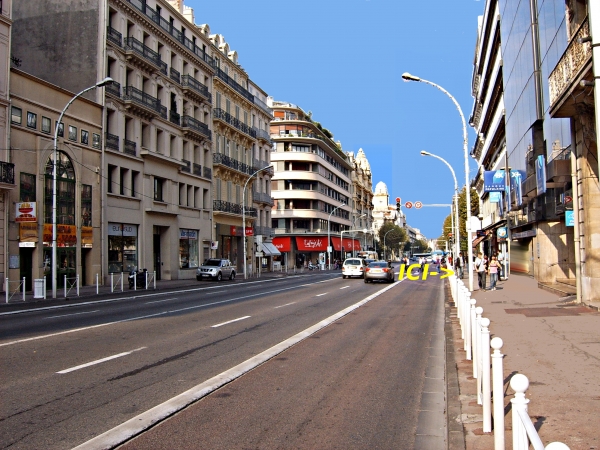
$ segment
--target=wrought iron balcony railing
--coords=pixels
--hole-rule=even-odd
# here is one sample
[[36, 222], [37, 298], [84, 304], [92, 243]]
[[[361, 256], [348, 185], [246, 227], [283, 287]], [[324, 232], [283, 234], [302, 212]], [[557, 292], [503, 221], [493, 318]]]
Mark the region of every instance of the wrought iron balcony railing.
[[271, 141], [270, 135], [267, 131], [253, 127], [254, 132], [255, 131], [257, 138], [262, 139], [266, 141]]
[[189, 128], [211, 139], [212, 138], [212, 134], [210, 130], [207, 125], [192, 117], [185, 115], [182, 118], [181, 126], [184, 128]]
[[267, 204], [273, 206], [274, 204], [274, 199], [269, 195], [270, 194], [253, 191], [253, 201], [256, 203], [262, 203]]
[[254, 234], [256, 235], [260, 235], [269, 237], [275, 235], [275, 229], [271, 227], [259, 226], [254, 226]]
[[136, 156], [136, 142], [126, 139], [124, 139], [124, 148], [123, 152], [130, 155], [135, 156]]
[[120, 147], [119, 146], [119, 140], [120, 140], [119, 136], [106, 132], [106, 142], [105, 146], [108, 148], [118, 151]]
[[219, 108], [213, 109], [213, 114], [214, 118], [222, 120], [231, 125], [237, 129], [250, 136], [256, 139], [256, 131], [241, 121], [225, 111]]
[[257, 97], [255, 95], [254, 100], [254, 104], [264, 111], [266, 113], [271, 117], [273, 117], [273, 112], [271, 108], [267, 106], [264, 102]]
[[125, 49], [137, 54], [157, 67], [163, 74], [167, 75], [167, 64], [162, 61], [160, 54], [151, 49], [141, 42], [136, 39], [132, 37], [127, 37], [125, 41]]
[[202, 176], [203, 172], [202, 171], [202, 166], [198, 164], [194, 163], [192, 165], [192, 172], [193, 174], [198, 176]]
[[224, 71], [217, 67], [216, 70], [216, 75], [229, 86], [239, 94], [254, 104], [254, 96], [246, 89], [227, 75]]
[[115, 96], [119, 98], [121, 97], [121, 86], [119, 82], [113, 81], [113, 82], [106, 85], [105, 88], [106, 92]]
[[254, 168], [247, 164], [243, 163], [221, 153], [215, 153], [213, 156], [213, 164], [220, 164], [231, 168], [243, 173], [250, 175], [254, 173]]
[[193, 77], [189, 75], [183, 75], [181, 83], [183, 88], [190, 88], [192, 89], [203, 97], [209, 100], [209, 102], [212, 102], [212, 96], [209, 91], [208, 87], [201, 83]]
[[191, 173], [191, 162], [187, 160], [182, 159], [182, 163], [181, 170], [182, 172]]
[[164, 108], [164, 118], [166, 118], [166, 107], [161, 107], [160, 100], [132, 86], [126, 86], [125, 91], [123, 96], [123, 100], [128, 101], [132, 101], [148, 108], [155, 111], [157, 113], [162, 115], [162, 108]]
[[181, 79], [180, 72], [179, 72], [171, 67], [170, 70], [170, 77], [171, 79], [179, 84], [181, 84]]
[[213, 211], [224, 212], [233, 214], [242, 215], [244, 211], [245, 215], [249, 217], [257, 217], [257, 212], [255, 208], [248, 207], [244, 208], [242, 205], [220, 200], [213, 200]]
[[120, 47], [122, 47], [122, 34], [110, 26], [107, 26], [107, 39]]
[[203, 177], [208, 179], [212, 179], [212, 169], [208, 167], [203, 167]]
[[179, 126], [180, 126], [181, 122], [181, 116], [176, 112], [172, 110], [170, 112], [170, 122], [171, 122]]

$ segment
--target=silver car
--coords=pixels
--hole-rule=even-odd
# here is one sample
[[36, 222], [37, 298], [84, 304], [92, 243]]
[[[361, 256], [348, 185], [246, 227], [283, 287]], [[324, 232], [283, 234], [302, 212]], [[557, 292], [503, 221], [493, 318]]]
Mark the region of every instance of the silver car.
[[385, 261], [376, 261], [369, 264], [365, 270], [364, 283], [375, 281], [385, 281], [390, 283], [394, 282], [395, 275], [394, 270], [391, 264]]
[[235, 268], [228, 259], [220, 259], [212, 258], [207, 260], [197, 269], [196, 278], [199, 281], [203, 279], [212, 279], [220, 281], [224, 278], [227, 278], [231, 280], [235, 279], [236, 272]]

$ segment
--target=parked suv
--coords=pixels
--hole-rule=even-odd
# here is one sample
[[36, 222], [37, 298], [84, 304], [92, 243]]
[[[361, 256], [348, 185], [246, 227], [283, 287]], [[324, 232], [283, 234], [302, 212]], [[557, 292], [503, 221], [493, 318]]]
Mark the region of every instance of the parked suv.
[[218, 259], [212, 258], [207, 260], [197, 269], [196, 278], [199, 281], [206, 278], [211, 278], [220, 282], [223, 278], [228, 278], [231, 280], [235, 279], [236, 272], [235, 268], [228, 259]]
[[345, 260], [342, 266], [342, 274], [343, 278], [355, 276], [363, 278], [366, 266], [365, 260], [361, 258], [355, 257], [357, 258], [349, 258]]

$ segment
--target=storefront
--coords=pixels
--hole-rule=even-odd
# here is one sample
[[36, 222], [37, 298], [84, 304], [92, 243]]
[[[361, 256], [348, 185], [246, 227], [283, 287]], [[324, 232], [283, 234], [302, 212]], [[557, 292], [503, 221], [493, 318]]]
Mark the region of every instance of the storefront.
[[184, 229], [179, 229], [179, 270], [192, 269], [196, 269], [199, 265], [199, 249], [198, 230]]
[[127, 272], [135, 269], [139, 269], [138, 264], [138, 226], [133, 224], [108, 223], [108, 273]]
[[[243, 227], [217, 223], [216, 228], [216, 236], [217, 242], [216, 257], [228, 259], [237, 267], [239, 274], [243, 273], [243, 251], [242, 228]], [[247, 263], [251, 264], [252, 260], [250, 257], [251, 255], [247, 254], [248, 259]], [[246, 228], [252, 230], [251, 226]]]
[[339, 259], [342, 263], [345, 258], [351, 257], [353, 252], [361, 251], [361, 245], [359, 239], [343, 238], [343, 247], [342, 245], [341, 238], [337, 237], [331, 237], [332, 242], [333, 246], [332, 261]]
[[272, 241], [273, 246], [280, 252], [280, 256], [274, 256], [273, 258], [274, 268], [284, 267], [288, 268], [288, 261], [290, 261], [290, 254], [292, 245], [291, 242], [291, 237], [274, 237]]

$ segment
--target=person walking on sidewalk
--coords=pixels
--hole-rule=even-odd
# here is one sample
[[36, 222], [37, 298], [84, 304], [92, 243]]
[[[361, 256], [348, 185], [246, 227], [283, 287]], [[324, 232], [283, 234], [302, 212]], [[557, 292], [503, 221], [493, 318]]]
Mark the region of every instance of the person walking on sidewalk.
[[485, 290], [486, 288], [486, 263], [483, 257], [482, 252], [479, 252], [477, 257], [475, 261], [475, 268], [477, 272], [478, 276], [478, 282], [479, 288]]
[[488, 272], [490, 275], [490, 290], [496, 290], [496, 285], [498, 278], [498, 274], [501, 267], [498, 261], [497, 260], [496, 256], [493, 256], [488, 266]]
[[463, 258], [462, 253], [461, 251], [456, 259], [455, 257], [455, 262], [454, 260], [455, 265], [454, 267], [456, 272], [457, 278], [458, 276], [461, 280], [463, 277]]

